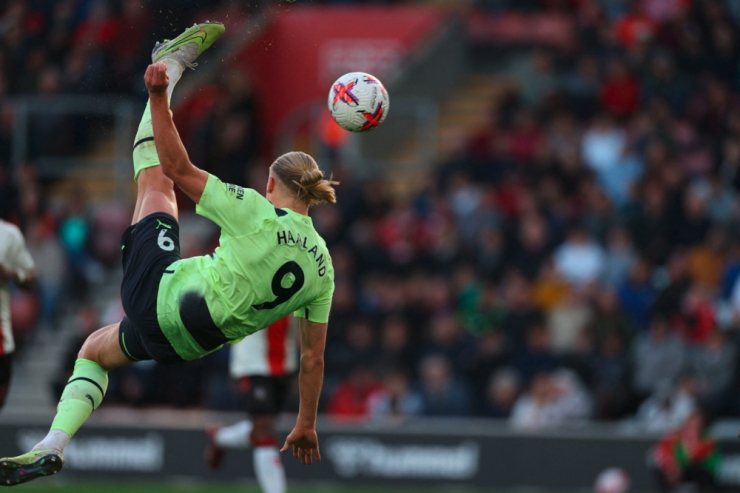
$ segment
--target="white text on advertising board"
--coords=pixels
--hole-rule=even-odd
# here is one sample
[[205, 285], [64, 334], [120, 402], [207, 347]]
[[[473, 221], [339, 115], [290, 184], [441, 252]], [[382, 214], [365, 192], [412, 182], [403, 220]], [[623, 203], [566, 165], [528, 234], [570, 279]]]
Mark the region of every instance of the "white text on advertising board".
[[409, 478], [463, 480], [472, 478], [478, 473], [480, 452], [479, 446], [475, 441], [469, 440], [456, 445], [396, 445], [384, 444], [378, 439], [359, 437], [330, 438], [326, 447], [328, 457], [338, 475], [348, 478], [360, 476], [387, 478]]

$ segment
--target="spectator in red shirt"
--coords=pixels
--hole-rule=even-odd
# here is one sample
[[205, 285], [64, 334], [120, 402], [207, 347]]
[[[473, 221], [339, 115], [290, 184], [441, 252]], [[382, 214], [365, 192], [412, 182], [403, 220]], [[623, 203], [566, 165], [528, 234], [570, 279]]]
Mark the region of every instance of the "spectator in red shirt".
[[329, 415], [336, 417], [355, 419], [362, 419], [369, 416], [369, 398], [374, 394], [382, 389], [382, 387], [371, 371], [363, 367], [358, 367], [351, 371], [347, 379], [338, 385], [330, 399], [326, 410]]
[[643, 43], [648, 42], [657, 36], [659, 26], [645, 11], [642, 1], [634, 1], [632, 10], [617, 20], [614, 27], [615, 33], [618, 40], [625, 48], [633, 48]]
[[105, 2], [98, 2], [92, 10], [90, 15], [86, 18], [78, 25], [73, 34], [73, 45], [87, 44], [103, 46], [108, 46], [115, 38], [121, 27], [120, 20], [110, 15], [109, 8]]
[[509, 144], [509, 148], [512, 156], [518, 163], [529, 163], [540, 149], [542, 144], [542, 135], [533, 114], [525, 110], [521, 110], [515, 115], [513, 128], [508, 136]]
[[607, 76], [601, 87], [600, 94], [600, 102], [602, 109], [616, 117], [620, 118], [625, 118], [631, 116], [636, 110], [639, 104], [640, 98], [640, 89], [638, 81], [630, 72], [624, 61], [618, 59], [614, 59], [609, 62]]
[[715, 330], [716, 324], [714, 310], [710, 299], [702, 289], [694, 287], [685, 296], [680, 309], [672, 319], [674, 325], [682, 335], [686, 343], [690, 345], [704, 344]]

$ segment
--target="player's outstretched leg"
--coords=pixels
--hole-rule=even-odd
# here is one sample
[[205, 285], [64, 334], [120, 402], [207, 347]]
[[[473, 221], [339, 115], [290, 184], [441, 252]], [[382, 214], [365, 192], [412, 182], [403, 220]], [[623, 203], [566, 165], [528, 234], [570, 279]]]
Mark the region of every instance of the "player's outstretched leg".
[[[19, 456], [0, 459], [0, 486], [11, 486], [27, 482], [40, 477], [55, 474], [63, 467], [64, 461], [62, 453], [71, 438], [103, 400], [108, 384], [107, 372], [111, 369], [132, 362], [121, 351], [118, 341], [118, 323], [100, 330], [89, 337], [81, 351], [72, 376], [66, 386], [57, 408], [57, 414], [47, 436], [30, 452]], [[166, 212], [177, 218], [177, 211], [172, 181], [162, 173], [154, 144], [151, 115], [147, 105], [134, 145], [134, 162], [139, 191], [134, 222], [154, 212]], [[186, 67], [195, 67], [194, 60], [224, 32], [224, 25], [208, 22], [195, 25], [173, 40], [158, 44], [152, 54], [152, 62], [165, 62], [170, 79], [169, 96]]]
[[227, 449], [246, 449], [251, 447], [251, 441], [250, 436], [253, 429], [252, 423], [248, 420], [243, 420], [232, 425], [223, 427], [213, 426], [206, 427], [206, 432], [208, 439], [208, 443], [204, 455], [207, 464], [214, 469], [218, 469], [222, 466], [223, 459]]
[[[101, 329], [90, 336], [82, 347], [71, 378], [68, 382], [57, 407], [57, 414], [47, 435], [31, 452], [15, 457], [0, 458], [0, 486], [11, 486], [56, 473], [63, 467], [64, 461], [62, 453], [71, 438], [103, 400], [107, 387], [109, 370], [133, 362], [122, 351], [118, 341], [119, 323]], [[147, 105], [134, 145], [134, 163], [139, 190], [133, 223], [154, 212], [166, 212], [177, 218], [177, 212], [172, 181], [162, 173], [154, 142], [150, 111]], [[194, 67], [194, 60], [224, 32], [223, 24], [206, 22], [202, 24], [197, 24], [173, 40], [158, 44], [152, 54], [152, 62], [163, 62], [167, 67], [170, 79], [169, 96], [186, 67]]]
[[40, 477], [55, 474], [64, 466], [63, 451], [70, 439], [102, 402], [108, 385], [107, 372], [112, 369], [133, 362], [121, 352], [118, 341], [118, 323], [101, 329], [90, 335], [81, 350], [72, 375], [67, 384], [57, 407], [57, 413], [46, 437], [29, 452], [20, 456], [0, 458], [0, 486], [11, 486], [27, 482]]
[[[132, 225], [154, 212], [164, 212], [178, 218], [173, 182], [163, 174], [155, 147], [149, 103], [148, 102], [134, 141], [133, 156], [135, 175], [138, 188], [137, 200]], [[152, 53], [152, 63], [163, 62], [166, 66], [169, 79], [168, 97], [171, 97], [175, 86], [186, 68], [196, 66], [195, 60], [219, 38], [225, 29], [222, 23], [205, 21], [205, 23], [196, 24], [174, 39], [157, 43]]]
[[209, 466], [216, 469], [221, 466], [226, 450], [231, 449], [245, 449], [253, 447], [253, 464], [257, 480], [263, 493], [285, 493], [287, 486], [285, 473], [278, 450], [275, 429], [275, 416], [254, 416], [254, 423], [244, 420], [230, 426], [220, 428], [211, 426], [206, 429], [209, 442], [205, 452], [205, 459]]

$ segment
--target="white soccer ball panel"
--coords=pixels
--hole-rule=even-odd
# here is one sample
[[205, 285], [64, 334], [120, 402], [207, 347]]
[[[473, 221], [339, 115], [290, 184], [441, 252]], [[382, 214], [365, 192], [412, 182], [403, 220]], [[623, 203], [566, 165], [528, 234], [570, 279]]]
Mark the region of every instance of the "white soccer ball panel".
[[340, 77], [330, 88], [328, 99], [328, 107], [336, 122], [345, 129], [354, 132], [360, 132], [370, 130], [380, 125], [387, 116], [389, 105], [389, 99], [388, 94], [381, 82], [371, 75], [360, 72], [353, 72]]

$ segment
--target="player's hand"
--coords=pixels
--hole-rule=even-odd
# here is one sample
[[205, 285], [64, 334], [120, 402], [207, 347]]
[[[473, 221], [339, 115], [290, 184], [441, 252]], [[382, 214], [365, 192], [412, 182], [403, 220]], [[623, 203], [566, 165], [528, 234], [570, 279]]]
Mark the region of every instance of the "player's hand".
[[292, 447], [294, 457], [300, 460], [303, 465], [308, 465], [312, 464], [314, 455], [317, 461], [321, 461], [317, 435], [315, 429], [304, 429], [296, 426], [288, 436], [280, 452], [284, 452], [288, 450]]
[[13, 281], [16, 279], [17, 275], [16, 271], [8, 266], [4, 265], [5, 264], [0, 263], [0, 281]]
[[160, 95], [166, 93], [169, 83], [169, 78], [167, 74], [166, 66], [162, 61], [148, 66], [144, 78], [146, 86], [150, 94]]

